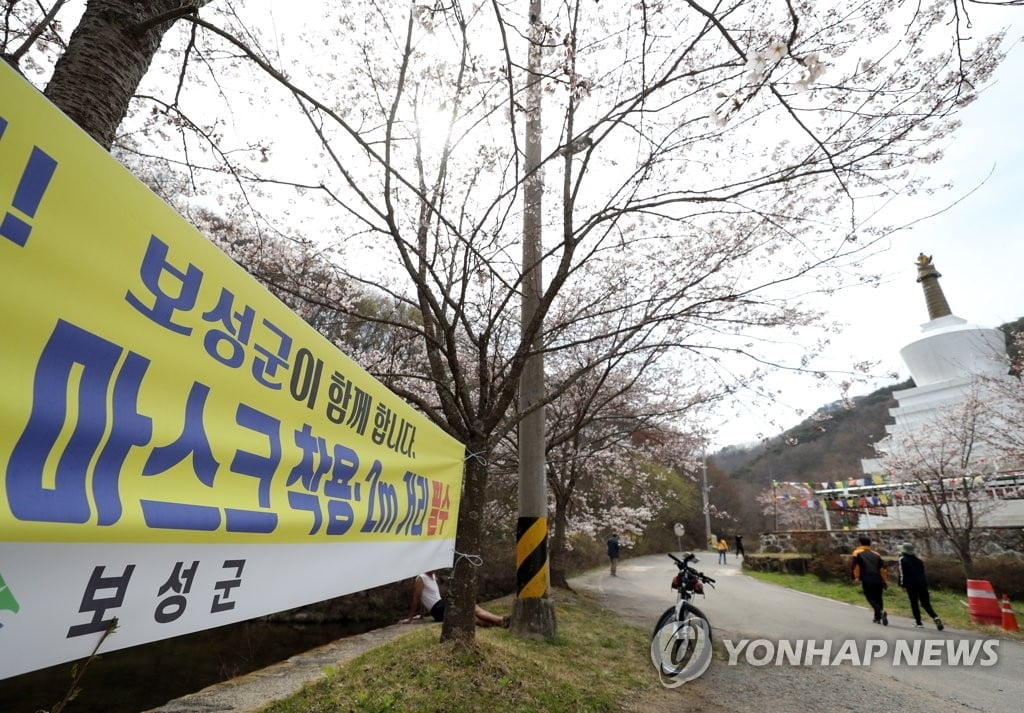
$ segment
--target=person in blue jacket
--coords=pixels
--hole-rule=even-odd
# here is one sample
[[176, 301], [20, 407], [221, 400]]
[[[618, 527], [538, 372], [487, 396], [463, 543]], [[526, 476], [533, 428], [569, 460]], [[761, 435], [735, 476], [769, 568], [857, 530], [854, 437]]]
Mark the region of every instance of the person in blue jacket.
[[607, 552], [610, 562], [610, 572], [611, 576], [616, 576], [617, 561], [620, 555], [620, 545], [617, 533], [613, 533], [607, 542]]

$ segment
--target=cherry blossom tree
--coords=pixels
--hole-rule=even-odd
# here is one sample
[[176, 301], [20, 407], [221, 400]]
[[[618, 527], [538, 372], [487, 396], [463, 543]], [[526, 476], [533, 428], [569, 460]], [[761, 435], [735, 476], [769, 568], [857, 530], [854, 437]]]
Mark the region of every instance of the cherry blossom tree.
[[986, 447], [980, 436], [984, 427], [985, 412], [976, 387], [960, 401], [937, 409], [929, 422], [899, 428], [877, 444], [880, 466], [890, 481], [902, 483], [905, 487], [893, 494], [906, 504], [919, 506], [929, 527], [935, 527], [948, 541], [960, 560], [966, 577], [972, 576], [976, 532], [983, 520], [998, 504], [988, 491], [988, 479], [998, 470], [999, 456]]
[[771, 519], [774, 528], [778, 530], [807, 530], [824, 529], [824, 517], [822, 508], [827, 506], [821, 502], [814, 503], [814, 495], [807, 488], [786, 483], [779, 483], [773, 487], [761, 491], [757, 497], [764, 515]]
[[[650, 355], [637, 359], [624, 354], [622, 359], [578, 378], [578, 366], [565, 364], [548, 379], [556, 386], [561, 378], [571, 378], [573, 385], [547, 406], [546, 464], [554, 527], [551, 546], [551, 579], [556, 586], [568, 586], [565, 559], [570, 534], [584, 534], [594, 537], [615, 530], [627, 540], [642, 535], [648, 523], [662, 508], [665, 489], [659, 482], [679, 476], [678, 471], [701, 442], [694, 423], [711, 398], [676, 376], [643, 363]], [[691, 423], [692, 433], [681, 432], [679, 424]]]
[[24, 57], [31, 71], [39, 68], [39, 54], [47, 56], [58, 54], [44, 94], [100, 144], [109, 149], [142, 79], [148, 70], [165, 34], [183, 16], [197, 13], [210, 0], [159, 0], [143, 3], [126, 0], [89, 0], [67, 42], [62, 39], [59, 16], [67, 3], [63, 0], [53, 1], [48, 9], [40, 4], [9, 0], [6, 4], [4, 41], [0, 51], [4, 59], [17, 68]]
[[1003, 458], [1002, 470], [1024, 471], [1024, 380], [1024, 332], [1017, 331], [1009, 334], [1011, 360], [1009, 374], [1003, 377], [983, 376], [980, 386], [986, 396], [981, 405], [985, 416], [981, 436], [987, 446]]

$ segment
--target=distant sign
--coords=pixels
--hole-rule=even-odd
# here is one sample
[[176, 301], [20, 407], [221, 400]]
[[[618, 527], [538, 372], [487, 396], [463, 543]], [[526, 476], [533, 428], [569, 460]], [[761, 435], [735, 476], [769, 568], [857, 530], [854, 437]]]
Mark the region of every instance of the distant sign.
[[674, 529], [674, 533], [677, 537], [681, 537], [685, 535], [685, 526], [680, 523], [676, 523], [673, 528]]
[[164, 204], [6, 65], [0, 61], [0, 652], [0, 679], [89, 654], [114, 617], [120, 624], [101, 652], [242, 620], [387, 583], [452, 563], [464, 448], [340, 353]]

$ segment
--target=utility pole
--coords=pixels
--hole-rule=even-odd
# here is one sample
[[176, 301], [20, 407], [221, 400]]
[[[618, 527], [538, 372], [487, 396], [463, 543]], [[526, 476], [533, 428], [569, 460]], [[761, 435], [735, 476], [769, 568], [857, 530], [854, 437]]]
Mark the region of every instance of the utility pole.
[[772, 488], [772, 499], [774, 518], [774, 524], [773, 528], [775, 532], [778, 532], [778, 518], [777, 501], [778, 503], [776, 488], [776, 483], [774, 479], [772, 466], [769, 466], [769, 472]]
[[526, 415], [520, 420], [518, 429], [519, 467], [519, 514], [517, 522], [516, 565], [517, 596], [513, 606], [510, 631], [518, 636], [552, 639], [557, 632], [554, 604], [548, 596], [550, 583], [547, 541], [547, 499], [545, 457], [545, 436], [543, 328], [534, 324], [539, 315], [542, 289], [542, 203], [543, 189], [541, 141], [542, 53], [545, 37], [541, 16], [542, 0], [531, 0], [527, 75], [524, 161], [525, 179], [523, 188], [524, 204], [522, 259], [522, 301], [521, 330], [524, 346], [528, 351], [519, 386], [519, 407]]
[[706, 530], [706, 542], [710, 548], [713, 544], [710, 516], [709, 489], [707, 475], [707, 466], [706, 449], [702, 453], [702, 486], [703, 508]]

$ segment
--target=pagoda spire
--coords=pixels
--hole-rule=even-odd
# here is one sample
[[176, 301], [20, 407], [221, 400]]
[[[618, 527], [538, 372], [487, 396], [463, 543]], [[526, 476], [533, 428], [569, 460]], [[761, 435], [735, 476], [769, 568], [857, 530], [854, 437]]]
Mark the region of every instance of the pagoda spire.
[[933, 265], [931, 256], [920, 253], [916, 261], [918, 272], [917, 282], [922, 284], [930, 321], [946, 316], [950, 316], [952, 313], [938, 280], [941, 275]]

